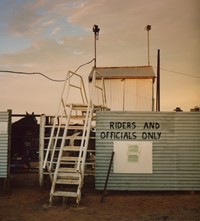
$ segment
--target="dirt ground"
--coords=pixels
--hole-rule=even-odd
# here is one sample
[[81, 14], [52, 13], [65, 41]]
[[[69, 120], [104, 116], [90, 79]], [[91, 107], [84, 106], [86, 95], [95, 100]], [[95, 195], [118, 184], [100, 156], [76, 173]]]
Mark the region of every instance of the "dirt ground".
[[0, 194], [0, 221], [71, 221], [113, 221], [173, 221], [200, 221], [200, 192], [108, 192], [108, 195], [104, 199], [103, 203], [99, 202], [101, 201], [102, 192], [94, 190], [94, 179], [89, 176], [86, 180], [85, 187], [83, 191], [82, 198], [79, 208], [68, 204], [57, 204], [52, 206], [48, 204], [49, 194], [49, 189], [46, 185], [42, 190], [39, 186], [37, 173], [27, 173], [25, 174], [16, 174], [11, 176], [11, 189], [9, 194]]

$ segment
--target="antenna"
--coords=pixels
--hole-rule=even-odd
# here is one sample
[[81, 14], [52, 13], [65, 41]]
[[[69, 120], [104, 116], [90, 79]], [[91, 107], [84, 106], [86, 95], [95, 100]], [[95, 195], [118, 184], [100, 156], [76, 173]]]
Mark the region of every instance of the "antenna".
[[99, 29], [98, 25], [94, 25], [93, 27], [94, 37], [94, 67], [96, 67], [96, 42], [99, 38], [99, 34], [100, 28]]
[[157, 62], [157, 79], [156, 94], [156, 111], [160, 111], [160, 49], [158, 49]]
[[148, 51], [148, 65], [150, 65], [150, 58], [149, 45], [149, 32], [151, 29], [151, 25], [147, 25], [145, 28], [146, 31], [147, 29], [147, 37]]

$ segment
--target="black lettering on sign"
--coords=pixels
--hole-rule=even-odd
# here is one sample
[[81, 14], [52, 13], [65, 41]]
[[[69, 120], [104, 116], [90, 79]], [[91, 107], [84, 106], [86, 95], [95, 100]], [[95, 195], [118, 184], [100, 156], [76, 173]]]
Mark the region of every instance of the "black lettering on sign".
[[110, 129], [135, 129], [136, 127], [136, 123], [134, 122], [110, 122]]
[[155, 140], [156, 140], [160, 139], [161, 135], [161, 132], [143, 132], [142, 135], [142, 139]]
[[131, 129], [135, 129], [136, 128], [136, 124], [137, 123], [133, 122], [131, 124]]
[[114, 122], [110, 122], [110, 129], [114, 129]]
[[145, 122], [144, 125], [144, 129], [159, 129], [160, 128], [160, 124], [156, 122]]
[[102, 138], [100, 139], [105, 139], [106, 137], [105, 132], [101, 132], [100, 137]]
[[128, 131], [124, 132], [123, 131], [119, 132], [110, 131], [112, 132], [106, 131], [108, 132], [101, 132], [100, 134], [100, 138], [103, 139], [114, 139], [127, 140], [129, 140], [127, 139], [132, 140], [137, 138], [136, 132], [132, 132]]

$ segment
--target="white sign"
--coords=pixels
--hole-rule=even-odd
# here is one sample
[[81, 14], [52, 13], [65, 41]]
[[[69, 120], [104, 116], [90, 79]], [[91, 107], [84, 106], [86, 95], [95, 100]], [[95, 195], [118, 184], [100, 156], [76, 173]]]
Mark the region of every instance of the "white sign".
[[113, 142], [114, 146], [114, 153], [115, 151], [114, 158], [114, 173], [152, 173], [152, 141], [115, 141]]

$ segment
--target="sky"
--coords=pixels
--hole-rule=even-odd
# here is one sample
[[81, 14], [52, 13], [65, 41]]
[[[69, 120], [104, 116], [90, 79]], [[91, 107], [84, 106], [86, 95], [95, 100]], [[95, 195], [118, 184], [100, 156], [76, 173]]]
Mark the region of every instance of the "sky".
[[[53, 79], [64, 79], [69, 70], [75, 71], [77, 67], [94, 59], [94, 36], [92, 30], [94, 23], [100, 27], [99, 39], [97, 43], [97, 66], [139, 66], [148, 64], [147, 53], [147, 32], [144, 28], [150, 24], [152, 28], [149, 33], [150, 39], [150, 62], [156, 73], [157, 61], [157, 52], [160, 48], [161, 84], [161, 111], [171, 111], [178, 107], [185, 111], [196, 106], [200, 106], [200, 16], [200, 0], [76, 0], [0, 0], [0, 71], [9, 70], [23, 72], [40, 72]], [[11, 109], [14, 114], [22, 114], [26, 112], [40, 114], [56, 114], [63, 83], [51, 81], [39, 75], [23, 75], [0, 72], [0, 111]], [[90, 71], [93, 66], [93, 62], [79, 70], [86, 83]]]

